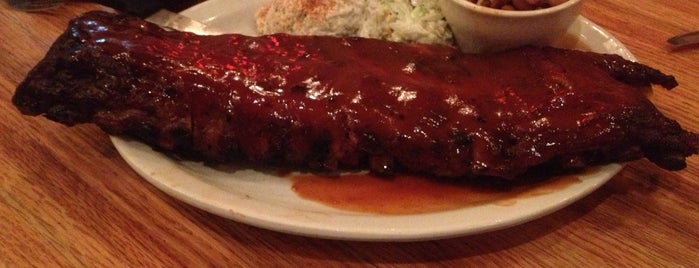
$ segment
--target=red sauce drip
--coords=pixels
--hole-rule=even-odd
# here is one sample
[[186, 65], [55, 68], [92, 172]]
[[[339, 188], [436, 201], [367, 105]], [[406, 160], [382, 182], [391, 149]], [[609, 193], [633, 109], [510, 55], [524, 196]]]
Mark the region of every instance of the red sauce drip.
[[579, 177], [573, 175], [555, 177], [525, 186], [499, 187], [489, 186], [479, 186], [463, 183], [449, 183], [417, 176], [407, 175], [400, 175], [389, 178], [383, 178], [364, 173], [329, 177], [308, 174], [294, 175], [292, 188], [300, 197], [343, 210], [372, 213], [397, 215], [404, 214], [415, 214], [444, 211], [487, 203], [493, 203], [504, 206], [516, 204], [517, 200], [561, 190], [580, 182]]

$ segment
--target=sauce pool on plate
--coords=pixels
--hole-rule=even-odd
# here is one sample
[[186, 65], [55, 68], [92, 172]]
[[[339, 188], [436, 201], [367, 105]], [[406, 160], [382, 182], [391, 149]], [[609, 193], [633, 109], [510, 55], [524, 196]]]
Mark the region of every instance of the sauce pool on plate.
[[297, 174], [289, 176], [293, 179], [292, 188], [300, 197], [343, 210], [370, 213], [394, 215], [417, 214], [443, 211], [478, 205], [487, 203], [505, 206], [516, 204], [518, 199], [545, 194], [564, 189], [582, 181], [577, 175], [563, 175], [542, 180], [526, 185], [478, 185], [466, 183], [453, 183], [409, 175], [399, 175], [389, 178], [378, 177], [366, 173], [344, 174], [336, 177], [327, 177], [310, 174]]

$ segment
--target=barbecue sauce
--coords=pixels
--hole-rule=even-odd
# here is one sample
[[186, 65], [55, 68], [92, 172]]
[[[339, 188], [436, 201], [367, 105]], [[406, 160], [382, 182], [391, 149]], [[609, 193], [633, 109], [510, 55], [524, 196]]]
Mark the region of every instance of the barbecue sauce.
[[667, 118], [662, 117], [639, 89], [655, 82], [669, 88], [676, 86], [675, 79], [648, 67], [614, 56], [550, 48], [523, 48], [490, 55], [465, 55], [453, 47], [395, 43], [374, 39], [319, 36], [294, 36], [282, 34], [254, 37], [235, 35], [204, 36], [165, 30], [136, 18], [102, 12], [91, 12], [71, 22], [70, 28], [56, 42], [47, 56], [18, 87], [12, 101], [24, 114], [39, 115], [70, 125], [92, 121], [110, 134], [134, 137], [164, 151], [187, 155], [209, 162], [247, 161], [259, 165], [278, 165], [329, 172], [370, 169], [373, 173], [391, 175], [397, 166], [410, 173], [453, 178], [476, 176], [513, 178], [535, 166], [549, 163], [569, 167], [581, 167], [590, 163], [624, 161], [642, 157], [641, 148], [656, 148], [656, 144], [664, 145], [650, 158], [674, 170], [684, 166], [684, 159], [676, 156], [694, 153], [695, 137]]
[[394, 215], [414, 214], [444, 211], [487, 203], [504, 206], [513, 205], [520, 199], [541, 195], [564, 189], [582, 181], [575, 175], [568, 175], [553, 177], [529, 185], [478, 185], [460, 182], [448, 182], [411, 175], [399, 175], [388, 178], [374, 176], [366, 173], [359, 173], [332, 177], [326, 177], [310, 174], [292, 175], [293, 181], [292, 188], [300, 197], [343, 210], [370, 213]]

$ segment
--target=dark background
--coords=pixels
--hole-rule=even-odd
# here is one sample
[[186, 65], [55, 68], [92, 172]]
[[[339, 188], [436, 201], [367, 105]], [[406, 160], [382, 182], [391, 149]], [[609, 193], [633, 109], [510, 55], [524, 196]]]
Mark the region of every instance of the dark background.
[[145, 1], [137, 0], [95, 0], [94, 2], [113, 8], [122, 12], [141, 17], [146, 17], [161, 9], [166, 9], [171, 11], [178, 12], [204, 1], [202, 0], [149, 0]]

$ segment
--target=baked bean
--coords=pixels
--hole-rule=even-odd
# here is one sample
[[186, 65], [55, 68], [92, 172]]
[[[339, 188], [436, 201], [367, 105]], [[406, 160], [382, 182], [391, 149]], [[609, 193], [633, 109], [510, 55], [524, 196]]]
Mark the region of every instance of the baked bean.
[[511, 0], [512, 4], [516, 9], [517, 10], [531, 10], [535, 9], [535, 6], [531, 5], [527, 0]]
[[547, 8], [561, 4], [568, 0], [465, 0], [475, 4], [483, 6], [497, 9], [508, 10], [531, 10]]
[[500, 8], [505, 4], [506, 0], [490, 0], [488, 7], [495, 8]]

